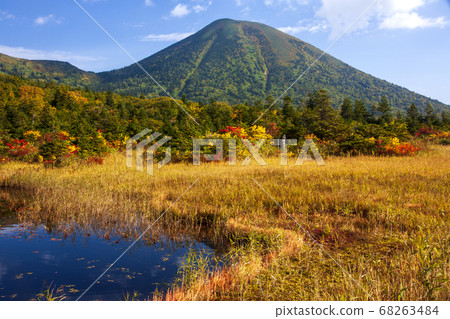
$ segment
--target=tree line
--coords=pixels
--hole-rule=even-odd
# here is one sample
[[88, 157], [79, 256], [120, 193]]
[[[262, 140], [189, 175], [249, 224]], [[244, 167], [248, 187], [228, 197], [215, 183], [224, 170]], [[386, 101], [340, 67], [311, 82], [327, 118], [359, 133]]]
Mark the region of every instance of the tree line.
[[[60, 132], [67, 132], [73, 139], [77, 147], [89, 154], [99, 154], [105, 150], [99, 146], [99, 131], [108, 145], [123, 147], [125, 140], [146, 128], [165, 134], [172, 137], [172, 145], [182, 150], [192, 149], [192, 138], [198, 138], [231, 127], [240, 127], [248, 129], [255, 125], [262, 126], [272, 138], [285, 138], [303, 139], [308, 135], [314, 136], [321, 142], [333, 142], [329, 152], [335, 154], [366, 153], [370, 141], [396, 138], [401, 142], [409, 141], [422, 127], [437, 133], [450, 130], [450, 117], [448, 111], [438, 114], [429, 103], [423, 114], [412, 102], [405, 114], [391, 112], [393, 108], [386, 97], [367, 105], [359, 100], [345, 99], [338, 109], [333, 108], [329, 94], [324, 90], [312, 92], [305, 96], [301, 103], [294, 104], [289, 96], [284, 97], [274, 104], [274, 99], [271, 95], [263, 101], [234, 105], [218, 102], [212, 99], [207, 103], [189, 101], [185, 96], [176, 103], [168, 97], [161, 97], [149, 99], [142, 95], [138, 97], [115, 94], [111, 92], [95, 92], [87, 88], [81, 89], [49, 82], [45, 83], [24, 79], [16, 76], [0, 75], [0, 133], [3, 142], [13, 139], [23, 139], [26, 132], [35, 131], [41, 134]], [[198, 126], [185, 112], [197, 120]], [[254, 123], [263, 114], [262, 118]]]

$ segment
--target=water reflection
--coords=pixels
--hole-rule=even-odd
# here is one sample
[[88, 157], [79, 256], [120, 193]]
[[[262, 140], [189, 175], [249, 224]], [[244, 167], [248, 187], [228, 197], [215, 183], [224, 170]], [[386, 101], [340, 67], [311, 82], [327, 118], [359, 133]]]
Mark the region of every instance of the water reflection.
[[[79, 229], [74, 224], [72, 228], [79, 230], [69, 234], [59, 231], [51, 230], [48, 226], [19, 223], [13, 212], [0, 216], [0, 300], [31, 300], [50, 285], [54, 287], [62, 287], [67, 300], [75, 300], [131, 243], [133, 239], [110, 235], [106, 240], [103, 232], [97, 237], [95, 231]], [[124, 255], [93, 288], [84, 295], [83, 300], [124, 300], [124, 293], [137, 291], [143, 296], [150, 296], [157, 289], [162, 292], [173, 282], [179, 268], [185, 261], [186, 256], [191, 248], [212, 256], [218, 253], [214, 248], [187, 235], [174, 239], [160, 233], [152, 235], [149, 231], [149, 236], [140, 241]], [[0, 201], [3, 205], [2, 212], [6, 212], [5, 202]]]

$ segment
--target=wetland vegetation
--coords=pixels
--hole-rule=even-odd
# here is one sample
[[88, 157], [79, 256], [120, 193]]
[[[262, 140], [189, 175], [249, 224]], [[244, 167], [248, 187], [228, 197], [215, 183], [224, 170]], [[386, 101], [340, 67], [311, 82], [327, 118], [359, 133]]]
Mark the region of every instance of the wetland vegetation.
[[[89, 235], [106, 243], [129, 242], [158, 219], [141, 242], [155, 244], [168, 240], [180, 243], [186, 238], [215, 247], [222, 262], [220, 267], [211, 267], [214, 263], [203, 253], [185, 251], [184, 264], [179, 264], [177, 277], [168, 288], [153, 294], [130, 289], [124, 293], [125, 299], [186, 300], [449, 300], [449, 194], [450, 149], [446, 146], [434, 146], [414, 157], [383, 157], [375, 156], [327, 157], [325, 166], [318, 166], [313, 162], [298, 166], [230, 166], [226, 163], [210, 163], [194, 166], [183, 163], [171, 164], [158, 171], [153, 177], [125, 167], [125, 154], [118, 152], [106, 157], [103, 165], [74, 165], [53, 169], [39, 164], [11, 162], [2, 165], [0, 169], [1, 189], [27, 194], [27, 200], [8, 195], [1, 201], [16, 211], [18, 224], [29, 229], [39, 226], [61, 239]], [[97, 269], [99, 275], [113, 260], [105, 260]], [[198, 179], [197, 183], [177, 201], [178, 197]], [[133, 262], [133, 254], [121, 262]], [[279, 207], [255, 182], [278, 202]], [[109, 279], [102, 278], [99, 286]], [[62, 284], [53, 282], [54, 288]], [[172, 207], [159, 219], [168, 207]]]

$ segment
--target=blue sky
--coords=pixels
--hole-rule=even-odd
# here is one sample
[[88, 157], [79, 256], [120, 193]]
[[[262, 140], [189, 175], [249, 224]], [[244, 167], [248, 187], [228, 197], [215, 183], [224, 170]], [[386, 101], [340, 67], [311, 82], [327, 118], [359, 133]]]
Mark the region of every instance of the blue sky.
[[[228, 18], [261, 22], [277, 28], [325, 50], [343, 33], [354, 20], [372, 4], [373, 0], [172, 0], [77, 0], [134, 58], [140, 60], [199, 30], [213, 21], [222, 18]], [[361, 70], [414, 91], [450, 104], [450, 0], [381, 0], [330, 50], [330, 54]], [[68, 61], [84, 70], [103, 71], [126, 66], [134, 62], [71, 0], [2, 0], [0, 4], [0, 52], [17, 57], [32, 59], [48, 59]]]

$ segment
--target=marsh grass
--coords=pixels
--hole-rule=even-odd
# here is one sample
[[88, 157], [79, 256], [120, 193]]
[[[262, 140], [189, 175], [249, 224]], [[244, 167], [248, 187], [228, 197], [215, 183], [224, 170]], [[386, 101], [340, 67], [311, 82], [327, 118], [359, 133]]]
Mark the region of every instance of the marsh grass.
[[139, 301], [139, 299], [141, 296], [140, 292], [134, 291], [132, 294], [128, 292], [124, 293], [123, 296], [124, 301]]
[[[192, 286], [196, 281], [205, 280], [208, 276], [213, 265], [212, 265], [214, 261], [212, 257], [208, 255], [201, 251], [196, 250], [191, 248], [188, 252], [184, 259], [181, 266], [178, 271], [177, 282], [180, 286], [184, 288]], [[215, 267], [218, 263], [216, 260]]]
[[42, 292], [40, 292], [37, 296], [36, 300], [39, 301], [63, 301], [67, 298], [64, 292], [64, 286], [60, 286], [60, 287], [53, 286], [53, 282], [46, 287], [43, 288]]
[[[184, 277], [184, 283], [174, 286], [166, 294], [156, 294], [155, 299], [172, 300], [449, 300], [449, 197], [450, 147], [440, 146], [414, 157], [338, 157], [326, 159], [326, 166], [316, 166], [314, 162], [299, 166], [280, 167], [277, 159], [268, 160], [270, 166], [262, 167], [256, 165], [231, 167], [224, 163], [212, 163], [195, 166], [180, 163], [168, 165], [151, 176], [125, 167], [124, 154], [113, 154], [100, 166], [75, 166], [56, 169], [46, 169], [38, 165], [11, 163], [0, 166], [0, 182], [2, 186], [30, 194], [29, 206], [18, 215], [23, 223], [42, 224], [62, 232], [91, 231], [99, 236], [117, 235], [123, 238], [135, 238], [155, 220], [199, 177], [198, 182], [167, 212], [143, 239], [149, 242], [157, 242], [161, 233], [174, 239], [189, 236], [211, 240], [217, 247], [227, 245], [229, 260], [225, 267]], [[344, 273], [340, 267], [304, 234], [302, 229], [255, 184], [253, 178], [268, 191], [297, 222], [315, 238], [358, 283]], [[202, 257], [193, 256], [192, 264], [198, 265]]]

